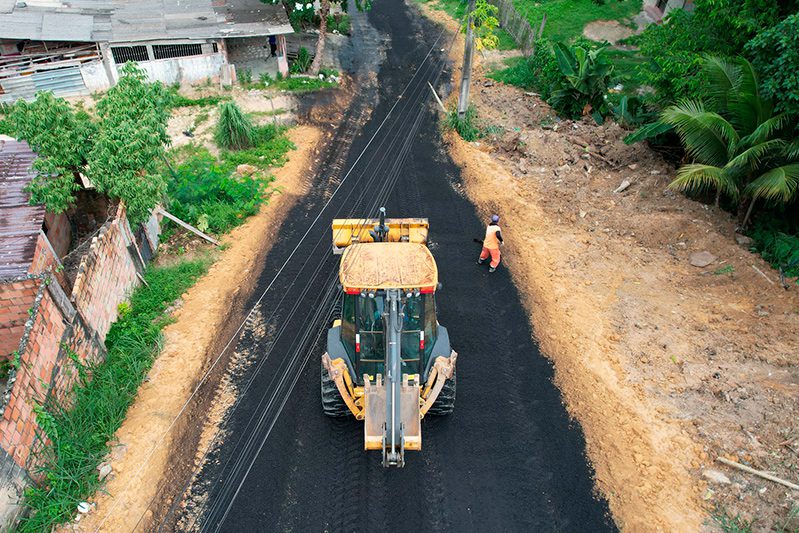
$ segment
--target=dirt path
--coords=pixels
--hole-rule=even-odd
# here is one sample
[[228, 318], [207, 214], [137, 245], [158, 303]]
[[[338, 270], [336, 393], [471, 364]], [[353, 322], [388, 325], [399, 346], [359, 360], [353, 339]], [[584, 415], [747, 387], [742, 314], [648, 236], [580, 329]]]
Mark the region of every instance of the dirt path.
[[[555, 115], [541, 100], [485, 79], [478, 63], [471, 93], [483, 120], [508, 132], [473, 144], [449, 135], [450, 154], [463, 170], [467, 194], [485, 213], [498, 212], [503, 218], [505, 264], [522, 292], [543, 351], [555, 364], [556, 380], [571, 413], [584, 428], [588, 454], [596, 471], [597, 487], [607, 498], [618, 526], [629, 531], [696, 531], [715, 528], [709, 516], [720, 512], [755, 520], [755, 531], [769, 531], [799, 506], [795, 492], [713, 463], [719, 454], [797, 481], [799, 440], [799, 290], [783, 291], [772, 268], [734, 240], [734, 222], [727, 214], [665, 190], [676, 170], [644, 146], [623, 145], [624, 130], [612, 124], [600, 128], [588, 122], [554, 121]], [[691, 254], [709, 250], [716, 259], [703, 269], [689, 265]], [[429, 15], [452, 26], [440, 12]], [[629, 182], [625, 191], [614, 192], [624, 181]]]
[[[163, 484], [170, 482], [171, 461], [180, 461], [193, 456], [195, 450], [181, 450], [180, 446], [185, 440], [186, 423], [170, 426], [217, 354], [212, 348], [218, 344], [217, 333], [224, 328], [232, 303], [257, 266], [254, 261], [273, 245], [282, 217], [304, 193], [321, 136], [319, 130], [309, 126], [298, 126], [288, 133], [298, 150], [289, 154], [289, 163], [275, 171], [275, 186], [281, 187], [282, 193], [273, 195], [269, 203], [256, 215], [224, 237], [223, 241], [227, 246], [205, 276], [183, 295], [181, 308], [175, 312], [176, 322], [164, 329], [165, 345], [116, 435], [116, 445], [110, 461], [113, 470], [106, 487], [108, 494], [98, 495], [96, 510], [82, 519], [79, 531], [129, 531], [135, 527], [145, 530], [151, 513], [148, 509], [150, 502]], [[188, 421], [189, 430], [195, 430], [202, 420]]]

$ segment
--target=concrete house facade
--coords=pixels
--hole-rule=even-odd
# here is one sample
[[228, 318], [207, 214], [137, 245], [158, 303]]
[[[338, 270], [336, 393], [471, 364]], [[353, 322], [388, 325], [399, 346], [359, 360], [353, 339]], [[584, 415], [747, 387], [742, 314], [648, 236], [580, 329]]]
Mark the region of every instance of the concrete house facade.
[[[109, 88], [117, 81], [120, 67], [128, 61], [135, 61], [148, 72], [151, 79], [168, 83], [198, 83], [208, 79], [225, 84], [235, 79], [236, 65], [256, 60], [276, 62], [274, 70], [287, 74], [288, 68], [284, 36], [294, 32], [283, 7], [253, 0], [0, 0], [0, 102], [9, 102], [21, 98], [32, 99], [37, 91], [51, 90], [58, 96], [83, 95]], [[270, 58], [269, 39], [273, 35], [277, 42], [277, 57]]]

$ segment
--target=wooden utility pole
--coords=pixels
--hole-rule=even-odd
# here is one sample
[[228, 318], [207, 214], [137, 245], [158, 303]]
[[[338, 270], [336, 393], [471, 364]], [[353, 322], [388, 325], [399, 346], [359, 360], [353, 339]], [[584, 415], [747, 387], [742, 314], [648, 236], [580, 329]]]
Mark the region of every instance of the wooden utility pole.
[[462, 71], [462, 76], [459, 96], [458, 109], [458, 117], [463, 119], [468, 109], [469, 103], [469, 94], [472, 70], [473, 46], [474, 42], [473, 27], [473, 13], [475, 6], [475, 0], [469, 0], [468, 11], [468, 16], [466, 32], [466, 38]]

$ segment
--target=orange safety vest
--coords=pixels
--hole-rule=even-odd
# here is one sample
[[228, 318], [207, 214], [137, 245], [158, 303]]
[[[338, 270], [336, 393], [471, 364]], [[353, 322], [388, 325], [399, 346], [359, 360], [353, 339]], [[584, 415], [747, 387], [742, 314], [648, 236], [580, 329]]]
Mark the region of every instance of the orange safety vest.
[[501, 231], [500, 226], [491, 224], [487, 226], [485, 237], [483, 242], [483, 246], [488, 249], [491, 250], [499, 249], [500, 245], [499, 241], [497, 238], [496, 234]]

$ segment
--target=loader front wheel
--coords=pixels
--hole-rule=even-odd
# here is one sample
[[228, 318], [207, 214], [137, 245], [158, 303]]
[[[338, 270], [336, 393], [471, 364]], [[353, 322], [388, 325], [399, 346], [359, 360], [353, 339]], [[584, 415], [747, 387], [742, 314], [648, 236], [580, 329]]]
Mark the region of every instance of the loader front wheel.
[[434, 404], [430, 408], [426, 414], [436, 416], [443, 416], [451, 414], [454, 409], [456, 394], [457, 376], [454, 372], [452, 378], [447, 380]]
[[326, 416], [335, 417], [347, 417], [350, 413], [349, 409], [340, 394], [334, 381], [330, 376], [323, 363], [321, 365], [321, 399], [323, 411]]

